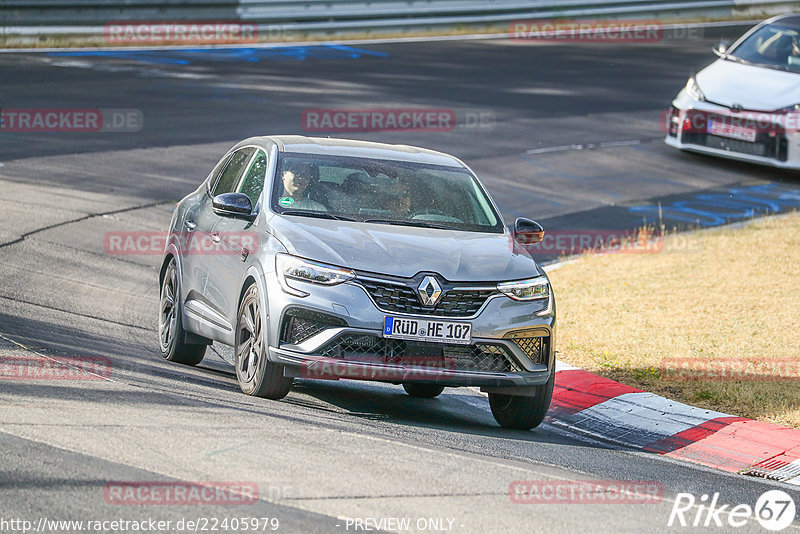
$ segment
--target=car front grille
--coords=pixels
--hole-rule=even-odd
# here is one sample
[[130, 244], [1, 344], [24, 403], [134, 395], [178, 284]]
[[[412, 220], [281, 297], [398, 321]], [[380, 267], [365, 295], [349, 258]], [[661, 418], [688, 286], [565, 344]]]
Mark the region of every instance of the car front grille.
[[468, 317], [477, 313], [489, 297], [498, 292], [492, 289], [448, 289], [440, 298], [438, 303], [433, 307], [427, 307], [422, 304], [413, 288], [408, 285], [395, 284], [372, 280], [358, 279], [358, 281], [370, 295], [380, 310], [387, 312], [396, 312], [410, 314], [449, 317]]
[[537, 336], [533, 337], [513, 337], [512, 340], [533, 363], [538, 364], [547, 364], [549, 355], [549, 336]]
[[383, 338], [379, 336], [347, 333], [337, 337], [322, 348], [319, 354], [324, 357], [355, 362], [403, 365], [464, 371], [501, 372], [517, 372], [521, 370], [511, 357], [507, 348], [500, 344], [486, 344], [464, 345], [417, 342]]
[[444, 349], [444, 359], [452, 362], [454, 370], [468, 370], [492, 372], [517, 372], [519, 369], [508, 356], [506, 348], [502, 345], [480, 344], [475, 345], [447, 345]]
[[710, 121], [727, 122], [732, 118], [694, 110], [687, 114], [687, 118], [693, 124], [703, 125], [703, 128], [695, 128], [684, 130], [681, 136], [681, 142], [722, 150], [783, 161], [787, 161], [788, 144], [783, 127], [776, 124], [767, 129], [762, 126], [758, 127], [755, 142], [750, 142], [707, 133], [704, 128]]
[[300, 308], [291, 308], [285, 312], [281, 330], [280, 340], [282, 343], [299, 344], [329, 328], [347, 326], [346, 322], [340, 318], [322, 313]]
[[683, 134], [682, 142], [723, 150], [750, 155], [776, 159], [776, 142], [766, 142], [750, 142], [703, 133], [693, 133], [691, 134]]

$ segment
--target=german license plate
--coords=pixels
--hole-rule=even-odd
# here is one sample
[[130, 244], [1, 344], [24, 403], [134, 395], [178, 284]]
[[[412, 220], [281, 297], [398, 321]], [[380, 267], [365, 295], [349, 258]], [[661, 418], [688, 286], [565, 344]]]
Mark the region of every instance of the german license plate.
[[722, 121], [710, 120], [708, 124], [708, 133], [719, 136], [750, 142], [755, 142], [757, 134], [756, 128], [752, 128], [736, 125], [728, 124]]
[[451, 322], [425, 319], [385, 316], [383, 336], [389, 338], [422, 341], [442, 342], [460, 344], [469, 344], [471, 340], [471, 323]]

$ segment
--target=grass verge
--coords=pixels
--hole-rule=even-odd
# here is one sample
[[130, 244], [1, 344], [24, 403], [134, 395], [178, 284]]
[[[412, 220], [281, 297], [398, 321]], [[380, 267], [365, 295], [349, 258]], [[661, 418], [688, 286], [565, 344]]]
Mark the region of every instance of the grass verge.
[[741, 226], [667, 236], [662, 252], [642, 254], [588, 254], [551, 272], [550, 277], [557, 299], [559, 319], [557, 346], [561, 360], [600, 375], [689, 404], [800, 429], [800, 213], [757, 219]]

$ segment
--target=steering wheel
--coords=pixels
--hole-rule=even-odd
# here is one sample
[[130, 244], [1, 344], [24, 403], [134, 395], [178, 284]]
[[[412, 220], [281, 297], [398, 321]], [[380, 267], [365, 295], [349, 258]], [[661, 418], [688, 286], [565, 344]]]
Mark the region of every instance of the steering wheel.
[[411, 219], [416, 220], [427, 220], [433, 222], [447, 222], [464, 223], [463, 219], [447, 214], [440, 210], [430, 209], [414, 213]]
[[423, 215], [437, 215], [439, 216], [452, 217], [440, 210], [433, 209], [429, 209], [427, 210], [422, 210], [418, 212], [414, 212], [412, 218], [417, 217]]

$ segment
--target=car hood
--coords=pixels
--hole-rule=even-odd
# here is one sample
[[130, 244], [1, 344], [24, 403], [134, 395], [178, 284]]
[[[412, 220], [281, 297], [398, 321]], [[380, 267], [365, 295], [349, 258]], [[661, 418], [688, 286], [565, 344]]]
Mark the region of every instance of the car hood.
[[737, 104], [747, 109], [771, 111], [800, 103], [800, 74], [742, 64], [733, 61], [720, 59], [711, 64], [696, 75], [697, 83], [708, 100], [730, 107]]
[[518, 249], [509, 234], [494, 234], [421, 228], [417, 227], [329, 220], [297, 216], [275, 216], [269, 222], [272, 232], [291, 254], [318, 261], [358, 270], [410, 278], [420, 272], [436, 272], [449, 281], [496, 281], [524, 279], [541, 274], [541, 270], [527, 252]]

